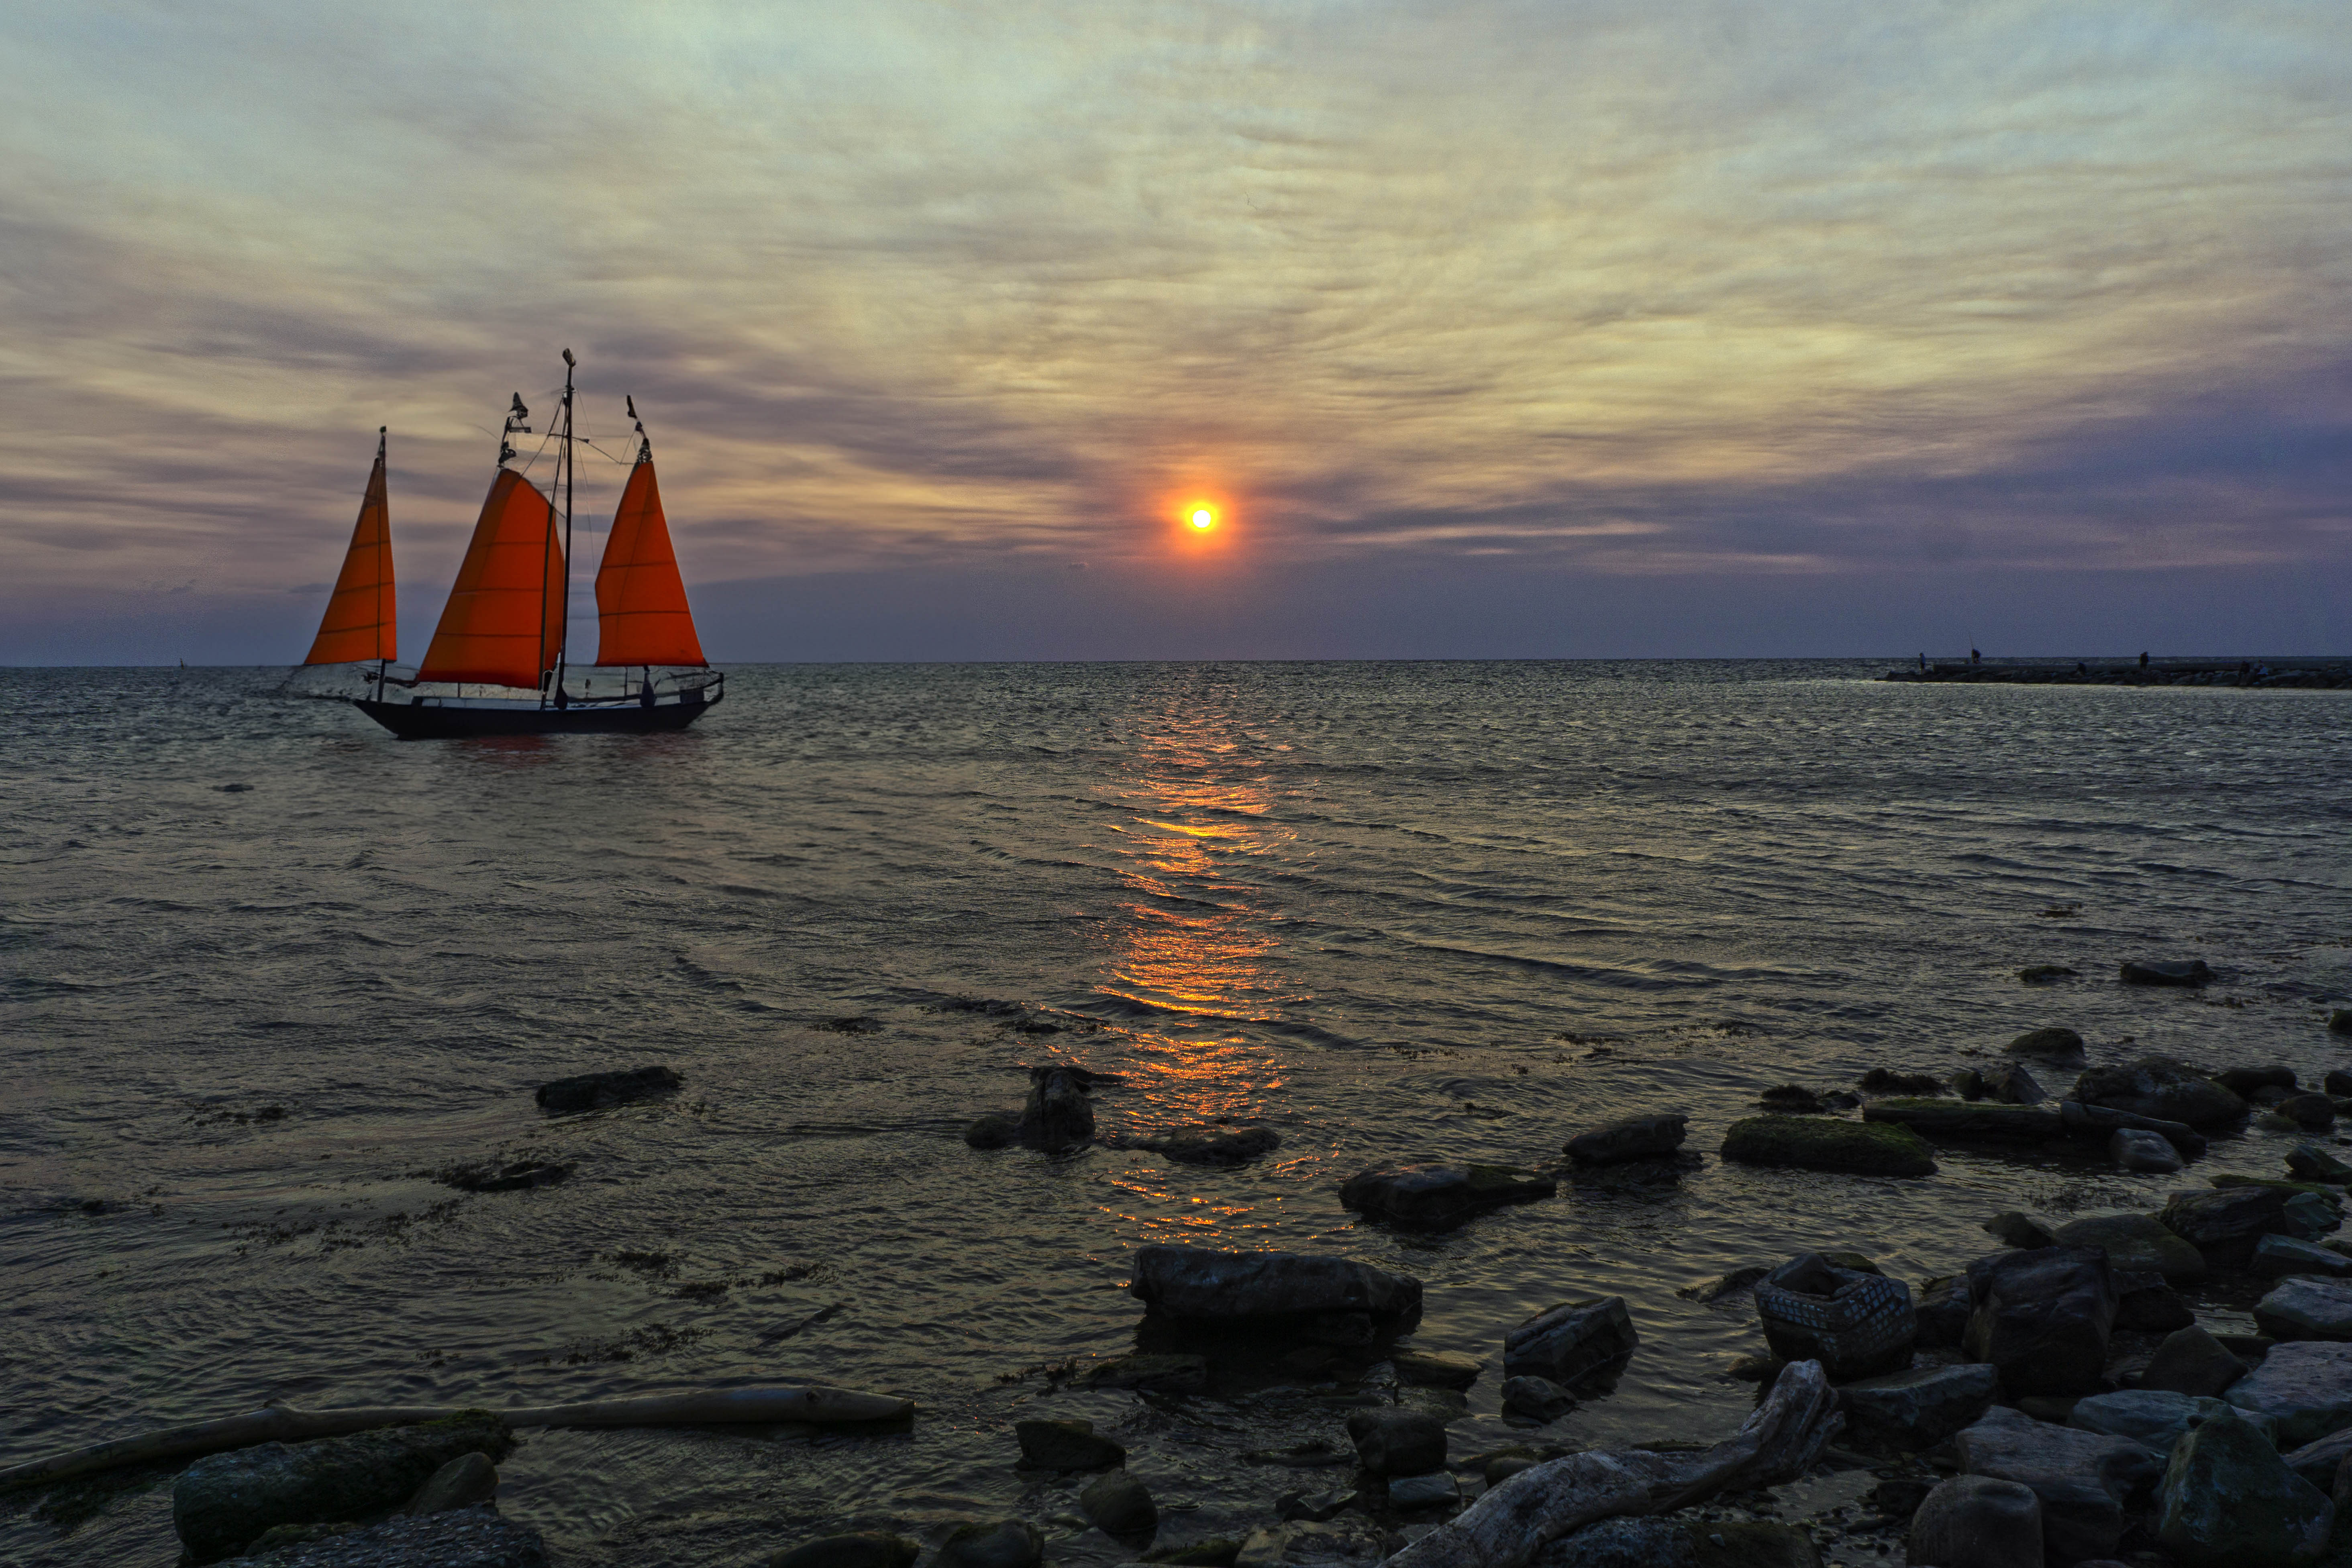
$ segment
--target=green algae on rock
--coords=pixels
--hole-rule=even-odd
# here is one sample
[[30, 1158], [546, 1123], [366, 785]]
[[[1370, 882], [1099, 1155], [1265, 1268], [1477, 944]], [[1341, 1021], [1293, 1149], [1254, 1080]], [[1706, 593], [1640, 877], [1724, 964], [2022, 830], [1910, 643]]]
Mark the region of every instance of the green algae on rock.
[[1909, 1128], [1890, 1122], [1857, 1122], [1829, 1118], [1764, 1116], [1738, 1121], [1727, 1130], [1720, 1150], [1722, 1158], [1745, 1163], [1908, 1177], [1932, 1175], [1937, 1170], [1929, 1145]]

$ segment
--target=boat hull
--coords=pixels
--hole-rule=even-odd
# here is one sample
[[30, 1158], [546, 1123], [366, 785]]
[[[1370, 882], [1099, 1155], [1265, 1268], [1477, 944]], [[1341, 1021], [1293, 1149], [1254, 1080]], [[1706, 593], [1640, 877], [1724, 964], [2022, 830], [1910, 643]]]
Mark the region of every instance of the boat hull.
[[648, 733], [683, 730], [723, 700], [723, 692], [706, 700], [663, 702], [647, 708], [637, 703], [578, 705], [563, 708], [538, 708], [520, 706], [468, 706], [456, 702], [410, 703], [352, 698], [353, 706], [403, 740], [576, 733]]

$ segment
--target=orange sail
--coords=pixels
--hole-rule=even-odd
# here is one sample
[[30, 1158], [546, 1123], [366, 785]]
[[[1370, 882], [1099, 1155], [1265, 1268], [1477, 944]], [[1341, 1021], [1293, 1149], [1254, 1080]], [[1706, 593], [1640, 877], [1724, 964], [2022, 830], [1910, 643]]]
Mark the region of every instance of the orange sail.
[[708, 661], [700, 646], [677, 563], [647, 447], [632, 471], [616, 510], [596, 580], [595, 593], [599, 612], [599, 648], [595, 663], [602, 666], [706, 666]]
[[395, 577], [389, 537], [384, 437], [380, 430], [379, 448], [342, 566], [313, 645], [303, 663], [310, 665], [396, 659]]
[[535, 689], [556, 661], [564, 634], [565, 570], [554, 512], [546, 498], [517, 473], [501, 468], [490, 489], [453, 589], [416, 678], [420, 681], [481, 682]]

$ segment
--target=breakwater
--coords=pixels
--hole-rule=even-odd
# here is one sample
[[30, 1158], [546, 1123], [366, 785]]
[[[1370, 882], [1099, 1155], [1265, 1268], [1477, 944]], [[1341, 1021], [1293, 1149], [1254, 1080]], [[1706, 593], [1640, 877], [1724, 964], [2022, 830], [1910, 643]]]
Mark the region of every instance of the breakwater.
[[1929, 662], [1888, 670], [1881, 679], [1892, 682], [2163, 687], [2352, 689], [2352, 660], [2341, 658], [2269, 658], [2231, 660], [2012, 660]]

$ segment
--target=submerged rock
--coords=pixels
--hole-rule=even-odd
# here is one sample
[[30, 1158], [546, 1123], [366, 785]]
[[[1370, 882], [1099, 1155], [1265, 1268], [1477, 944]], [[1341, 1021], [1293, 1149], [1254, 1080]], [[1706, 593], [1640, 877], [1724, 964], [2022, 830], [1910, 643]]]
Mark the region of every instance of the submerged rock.
[[2059, 1112], [2034, 1106], [1988, 1101], [1958, 1102], [1891, 1097], [1873, 1101], [1863, 1110], [1865, 1123], [1897, 1123], [1927, 1139], [1950, 1142], [2047, 1142], [2065, 1136], [2066, 1129]]
[[1017, 1112], [988, 1112], [975, 1119], [965, 1130], [962, 1140], [971, 1148], [989, 1150], [1009, 1147], [1018, 1140], [1021, 1120]]
[[2112, 1134], [2108, 1148], [2110, 1159], [2119, 1171], [2138, 1173], [2174, 1173], [2183, 1169], [2184, 1160], [2169, 1141], [2158, 1133], [2141, 1129], [2119, 1129]]
[[1261, 1126], [1234, 1127], [1205, 1124], [1181, 1128], [1137, 1142], [1133, 1147], [1158, 1153], [1180, 1163], [1221, 1166], [1239, 1166], [1280, 1148], [1281, 1139], [1273, 1129]]
[[2273, 1088], [2292, 1092], [2298, 1088], [2296, 1074], [2284, 1064], [2258, 1068], [2234, 1068], [2212, 1074], [2213, 1080], [2242, 1097], [2252, 1097], [2257, 1090]]
[[1129, 1388], [1168, 1392], [1198, 1392], [1207, 1384], [1208, 1361], [1202, 1355], [1138, 1352], [1102, 1363], [1088, 1371], [1083, 1381], [1090, 1387], [1121, 1389]]
[[1789, 1084], [1768, 1089], [1758, 1095], [1759, 1102], [1767, 1110], [1793, 1115], [1811, 1115], [1822, 1113], [1826, 1109], [1821, 1097], [1813, 1091], [1798, 1085]]
[[2053, 1026], [2029, 1031], [2015, 1037], [2004, 1048], [2006, 1054], [2032, 1058], [2056, 1066], [2079, 1068], [2086, 1061], [2087, 1054], [2084, 1040], [2079, 1033], [2070, 1028]]
[[205, 1563], [236, 1551], [277, 1525], [326, 1523], [362, 1519], [400, 1507], [447, 1462], [478, 1451], [496, 1461], [512, 1450], [513, 1437], [501, 1419], [486, 1412], [469, 1411], [438, 1421], [290, 1444], [270, 1442], [199, 1459], [180, 1474], [173, 1491], [173, 1523], [194, 1560]]
[[2031, 1249], [2058, 1245], [2055, 1232], [2047, 1223], [2022, 1212], [2011, 1210], [2000, 1212], [1983, 1223], [1980, 1228], [2007, 1247]]
[[2253, 1307], [2253, 1319], [2261, 1331], [2277, 1340], [2352, 1342], [2352, 1281], [2296, 1276], [2284, 1279]]
[[1922, 1367], [1845, 1384], [1838, 1389], [1840, 1404], [1855, 1436], [1909, 1449], [1931, 1447], [1982, 1417], [1999, 1393], [1999, 1375], [1990, 1365], [1969, 1365]]
[[539, 1532], [481, 1509], [461, 1509], [418, 1516], [399, 1516], [373, 1525], [339, 1530], [323, 1538], [287, 1544], [264, 1554], [239, 1559], [260, 1568], [384, 1568], [394, 1564], [435, 1568], [549, 1568], [550, 1559]]
[[766, 1568], [911, 1568], [922, 1551], [919, 1542], [892, 1533], [877, 1531], [839, 1534], [821, 1538], [771, 1554]]
[[1912, 1516], [1907, 1531], [1907, 1562], [1920, 1568], [2036, 1568], [2043, 1562], [2044, 1545], [2041, 1502], [2034, 1489], [2021, 1483], [1992, 1477], [1972, 1475], [1951, 1478], [1932, 1488]]
[[436, 1174], [436, 1181], [463, 1191], [481, 1193], [525, 1190], [553, 1184], [567, 1179], [576, 1167], [572, 1162], [547, 1161], [528, 1157], [509, 1162], [495, 1158], [447, 1166]]
[[1483, 1368], [1482, 1361], [1460, 1352], [1406, 1351], [1398, 1352], [1391, 1359], [1401, 1383], [1407, 1385], [1465, 1390], [1475, 1383]]
[[1386, 1492], [1389, 1508], [1399, 1513], [1424, 1512], [1438, 1509], [1451, 1510], [1459, 1506], [1461, 1496], [1459, 1485], [1450, 1474], [1441, 1469], [1422, 1475], [1394, 1477], [1389, 1480]]
[[1832, 1381], [1866, 1377], [1907, 1366], [1917, 1337], [1917, 1323], [1907, 1286], [1880, 1274], [1843, 1268], [1822, 1254], [1804, 1254], [1779, 1267], [1757, 1285], [1756, 1299], [1764, 1336], [1772, 1353], [1781, 1361], [1817, 1360]]
[[2202, 985], [2213, 978], [2213, 972], [2202, 959], [2184, 961], [2124, 961], [2119, 967], [2120, 979], [2126, 984], [2188, 986]]
[[2247, 1116], [2249, 1108], [2242, 1098], [2188, 1066], [2169, 1058], [2150, 1056], [2124, 1066], [2090, 1068], [2078, 1078], [2072, 1097], [2087, 1105], [2101, 1106], [2200, 1128], [2237, 1123]]
[[2103, 1106], [2087, 1105], [2077, 1100], [2069, 1099], [2059, 1101], [2056, 1108], [2070, 1136], [2088, 1140], [2107, 1140], [2116, 1131], [2133, 1129], [2152, 1131], [2165, 1137], [2185, 1159], [2194, 1159], [2206, 1152], [2207, 1141], [2188, 1124]]
[[1129, 1291], [1139, 1300], [1169, 1317], [1204, 1323], [1247, 1324], [1295, 1331], [1309, 1338], [1343, 1336], [1343, 1342], [1368, 1342], [1374, 1335], [1409, 1332], [1421, 1321], [1422, 1282], [1341, 1257], [1276, 1252], [1231, 1252], [1194, 1247], [1154, 1246], [1137, 1249]]
[[1704, 1303], [1709, 1303], [1750, 1288], [1770, 1272], [1770, 1266], [1752, 1265], [1739, 1268], [1702, 1284], [1677, 1289], [1675, 1294], [1680, 1298]]
[[2274, 1345], [2255, 1368], [2232, 1384], [2222, 1397], [2243, 1411], [2271, 1417], [2275, 1424], [2281, 1448], [2295, 1448], [2352, 1426], [2352, 1343], [2307, 1340]]
[[540, 1109], [550, 1113], [564, 1114], [608, 1108], [673, 1093], [682, 1086], [682, 1079], [669, 1067], [656, 1065], [635, 1068], [578, 1075], [548, 1082], [538, 1089], [534, 1099]]
[[2155, 1272], [2169, 1280], [2189, 1281], [2201, 1279], [2208, 1269], [2203, 1256], [2195, 1247], [2148, 1215], [2137, 1213], [2090, 1216], [2067, 1223], [2053, 1233], [2054, 1244], [2076, 1247], [2095, 1247], [2105, 1250], [2110, 1268], [2119, 1272]]
[[1746, 1163], [1906, 1177], [1932, 1175], [1937, 1172], [1928, 1145], [1907, 1127], [1809, 1117], [1769, 1116], [1736, 1121], [1727, 1131], [1720, 1152], [1724, 1159]]
[[1917, 1097], [1936, 1097], [1950, 1092], [1943, 1082], [1931, 1074], [1897, 1072], [1885, 1068], [1873, 1068], [1859, 1081], [1859, 1087], [1865, 1094]]
[[1121, 1444], [1095, 1433], [1090, 1421], [1069, 1419], [1032, 1419], [1016, 1422], [1014, 1429], [1024, 1463], [1035, 1468], [1064, 1471], [1097, 1470], [1124, 1464], [1126, 1453]]
[[1041, 1532], [1023, 1520], [1008, 1518], [995, 1521], [971, 1522], [955, 1527], [933, 1558], [933, 1568], [1037, 1568], [1043, 1559], [1044, 1540]]
[[1553, 1196], [1559, 1188], [1556, 1178], [1514, 1167], [1483, 1164], [1423, 1163], [1367, 1171], [1349, 1179], [1339, 1191], [1341, 1205], [1409, 1229], [1447, 1229], [1487, 1210]]
[[1099, 1529], [1112, 1536], [1149, 1536], [1156, 1531], [1158, 1523], [1157, 1507], [1145, 1483], [1123, 1468], [1101, 1476], [1079, 1492], [1079, 1509]]
[[1964, 1473], [2018, 1482], [2032, 1489], [2041, 1502], [2045, 1547], [2053, 1562], [2071, 1563], [2114, 1556], [2124, 1527], [2124, 1503], [2158, 1473], [2161, 1461], [2137, 1442], [2040, 1422], [2015, 1410], [1997, 1407], [1953, 1439]]
[[2052, 963], [2024, 966], [2015, 973], [2021, 981], [2030, 984], [2045, 983], [2059, 979], [2077, 976], [2079, 972], [2068, 966]]
[[1962, 1344], [1973, 1360], [1993, 1364], [2011, 1394], [2088, 1394], [2103, 1386], [2106, 1350], [2116, 1308], [2106, 1254], [2095, 1247], [2061, 1247], [1992, 1255], [1970, 1264], [1968, 1273], [1975, 1304]]
[[1655, 1113], [1618, 1120], [1581, 1132], [1568, 1140], [1563, 1149], [1573, 1163], [1588, 1166], [1604, 1166], [1637, 1160], [1674, 1156], [1686, 1138], [1688, 1116], [1679, 1113]]
[[1074, 1150], [1091, 1141], [1095, 1125], [1092, 1107], [1087, 1096], [1094, 1077], [1081, 1069], [1057, 1065], [1031, 1069], [1032, 1089], [1019, 1119], [1016, 1139], [1024, 1146], [1054, 1153]]
[[1507, 1379], [1501, 1388], [1501, 1407], [1504, 1415], [1547, 1426], [1572, 1412], [1579, 1403], [1570, 1392], [1547, 1377], [1533, 1375], [1521, 1375]]
[[2159, 1346], [2141, 1375], [2140, 1387], [2145, 1390], [2165, 1390], [2193, 1396], [2219, 1396], [2248, 1373], [2246, 1363], [2201, 1326], [2191, 1325], [2170, 1333]]
[[2326, 1548], [2336, 1513], [2331, 1499], [2293, 1471], [2263, 1435], [2247, 1422], [2231, 1415], [2211, 1420], [2189, 1432], [2175, 1447], [2161, 1485], [2156, 1533], [2160, 1545], [2189, 1568], [2245, 1568], [2310, 1562]]
[[1591, 1373], [1626, 1362], [1638, 1346], [1639, 1338], [1623, 1297], [1611, 1296], [1559, 1303], [1526, 1320], [1506, 1336], [1504, 1369], [1507, 1378], [1533, 1374], [1567, 1386]]

